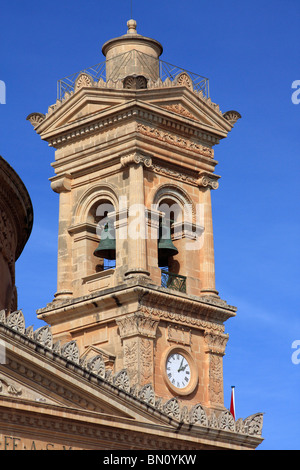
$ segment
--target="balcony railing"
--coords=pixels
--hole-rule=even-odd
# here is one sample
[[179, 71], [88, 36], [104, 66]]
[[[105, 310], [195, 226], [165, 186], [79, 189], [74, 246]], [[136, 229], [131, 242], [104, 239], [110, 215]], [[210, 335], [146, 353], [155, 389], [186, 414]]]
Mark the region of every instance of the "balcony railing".
[[185, 293], [186, 293], [186, 277], [184, 276], [172, 273], [165, 270], [161, 270], [161, 286], [170, 289]]
[[59, 100], [63, 99], [66, 93], [70, 94], [74, 91], [77, 78], [83, 73], [87, 74], [95, 82], [99, 82], [100, 78], [105, 82], [107, 79], [107, 70], [109, 69], [110, 79], [115, 80], [120, 77], [125, 78], [123, 75], [124, 70], [132, 70], [127, 75], [134, 74], [134, 67], [143, 68], [146, 72], [147, 77], [156, 82], [158, 73], [162, 82], [168, 79], [172, 82], [183, 72], [187, 73], [191, 79], [194, 90], [202, 93], [205, 98], [209, 98], [209, 79], [200, 75], [189, 71], [183, 68], [152, 57], [137, 50], [132, 50], [112, 59], [97, 64], [58, 80], [57, 85], [57, 97]]

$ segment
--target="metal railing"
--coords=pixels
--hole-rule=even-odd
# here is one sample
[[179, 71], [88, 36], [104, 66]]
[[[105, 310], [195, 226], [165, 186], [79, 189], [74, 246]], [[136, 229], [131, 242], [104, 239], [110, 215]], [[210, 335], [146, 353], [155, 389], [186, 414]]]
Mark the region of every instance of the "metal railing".
[[161, 286], [170, 289], [185, 293], [186, 293], [186, 277], [181, 275], [175, 274], [168, 271], [162, 269], [161, 272]]
[[[114, 65], [113, 73], [109, 77], [113, 80], [119, 77], [120, 69], [122, 68], [126, 69], [127, 64], [131, 65], [131, 70], [134, 69], [134, 65], [143, 67], [146, 72], [148, 77], [155, 81], [157, 78], [157, 70], [163, 83], [167, 78], [172, 82], [183, 72], [187, 73], [191, 79], [194, 90], [198, 92], [202, 91], [204, 98], [209, 98], [209, 79], [200, 75], [189, 71], [183, 68], [155, 58], [136, 50], [132, 50], [107, 61], [102, 62], [74, 73], [57, 81], [57, 97], [59, 100], [63, 99], [66, 93], [70, 94], [74, 91], [77, 78], [84, 73], [88, 75], [94, 82], [98, 82], [101, 78], [105, 82], [107, 79], [107, 68], [113, 69], [110, 61], [114, 61]], [[126, 77], [121, 74], [122, 78]]]

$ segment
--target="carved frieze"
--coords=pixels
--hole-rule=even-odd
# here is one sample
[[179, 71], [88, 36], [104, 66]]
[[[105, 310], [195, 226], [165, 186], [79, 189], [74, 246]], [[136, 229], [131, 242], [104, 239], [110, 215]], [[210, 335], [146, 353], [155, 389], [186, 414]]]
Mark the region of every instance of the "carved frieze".
[[208, 157], [213, 158], [213, 152], [212, 148], [206, 147], [189, 139], [183, 137], [179, 135], [156, 128], [158, 127], [153, 127], [139, 123], [137, 126], [137, 131], [144, 135], [154, 138], [162, 142], [166, 143], [195, 152], [204, 156]]

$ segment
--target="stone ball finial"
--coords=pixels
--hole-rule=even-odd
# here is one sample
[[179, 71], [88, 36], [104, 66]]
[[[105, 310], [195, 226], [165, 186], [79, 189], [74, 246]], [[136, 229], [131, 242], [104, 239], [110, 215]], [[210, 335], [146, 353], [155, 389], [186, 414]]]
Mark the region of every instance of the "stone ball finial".
[[127, 22], [127, 25], [128, 29], [127, 34], [137, 34], [137, 29], [136, 31], [137, 23], [135, 20], [131, 19]]

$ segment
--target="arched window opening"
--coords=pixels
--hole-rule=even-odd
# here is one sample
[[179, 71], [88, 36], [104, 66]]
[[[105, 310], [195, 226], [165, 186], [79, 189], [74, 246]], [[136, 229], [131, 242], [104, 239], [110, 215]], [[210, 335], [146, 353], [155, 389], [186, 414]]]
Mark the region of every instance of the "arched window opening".
[[158, 209], [161, 214], [159, 222], [159, 229], [157, 249], [158, 249], [158, 265], [161, 270], [161, 286], [167, 288], [184, 292], [186, 292], [186, 277], [179, 274], [180, 268], [180, 264], [176, 258], [179, 252], [172, 239], [172, 233], [174, 237], [174, 226], [180, 226], [182, 221], [182, 209], [178, 203], [171, 199], [165, 198], [159, 204]]
[[116, 236], [114, 223], [115, 221], [115, 209], [112, 203], [107, 200], [101, 200], [98, 204], [93, 207], [93, 214], [94, 220], [97, 225], [96, 232], [100, 239], [98, 246], [93, 253], [95, 257], [99, 258], [99, 264], [96, 265], [96, 272], [103, 271], [109, 269], [114, 269], [116, 266]]

